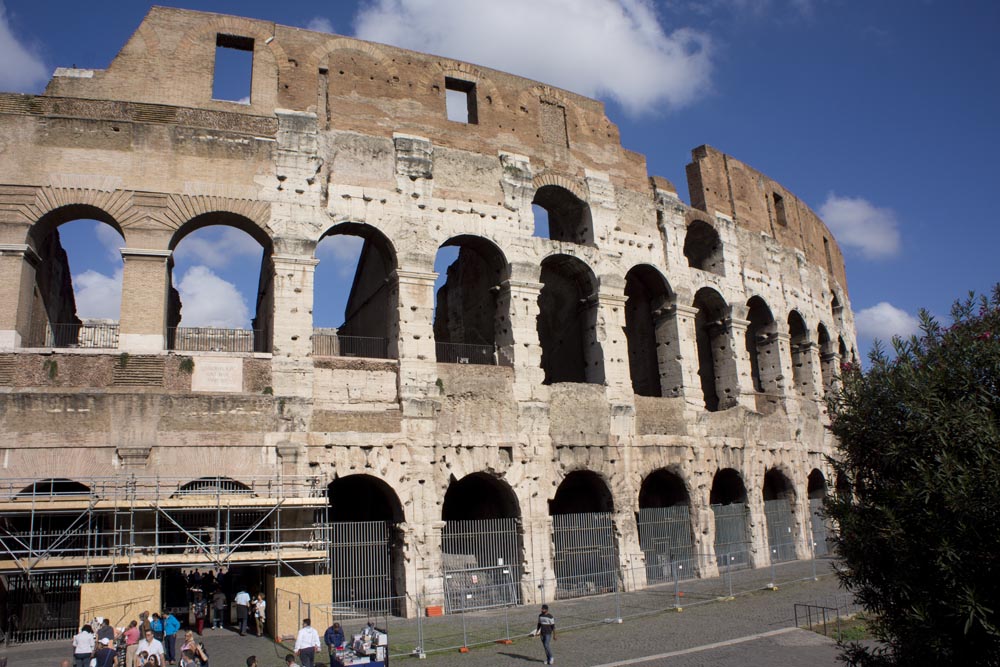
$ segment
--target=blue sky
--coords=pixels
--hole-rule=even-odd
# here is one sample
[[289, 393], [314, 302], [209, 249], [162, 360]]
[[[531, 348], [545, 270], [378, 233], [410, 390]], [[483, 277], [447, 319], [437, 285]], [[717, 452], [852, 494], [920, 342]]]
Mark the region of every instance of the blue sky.
[[[670, 179], [688, 200], [684, 170], [693, 148], [706, 142], [746, 162], [782, 183], [826, 219], [845, 252], [850, 295], [863, 353], [873, 338], [914, 331], [916, 310], [923, 307], [946, 320], [951, 303], [971, 290], [984, 291], [1000, 280], [996, 257], [1000, 234], [991, 203], [1000, 173], [995, 161], [1000, 148], [1000, 2], [938, 0], [437, 0], [394, 0], [295, 2], [165, 0], [162, 4], [241, 15], [396, 44], [510, 71], [603, 99], [626, 147], [646, 154], [650, 173]], [[0, 0], [0, 90], [38, 92], [55, 66], [105, 68], [144, 16], [147, 5], [133, 0], [96, 3]], [[256, 277], [259, 250], [229, 231], [205, 229], [179, 245], [175, 281], [184, 296], [186, 325], [219, 309], [211, 304], [229, 303], [219, 322], [235, 324], [252, 316]], [[106, 288], [115, 278], [114, 238], [81, 221], [63, 229], [78, 290], [92, 289], [96, 305], [107, 304]], [[329, 243], [319, 251], [318, 285], [349, 283], [356, 243], [337, 248]], [[316, 326], [335, 326], [340, 323], [332, 303], [316, 303]]]

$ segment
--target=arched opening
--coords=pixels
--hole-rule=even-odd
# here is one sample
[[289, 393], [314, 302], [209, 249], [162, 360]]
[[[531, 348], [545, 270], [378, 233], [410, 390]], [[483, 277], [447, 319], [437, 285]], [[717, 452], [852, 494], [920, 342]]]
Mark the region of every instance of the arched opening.
[[584, 245], [594, 245], [594, 236], [592, 219], [589, 205], [566, 188], [554, 185], [544, 185], [536, 191], [532, 204], [535, 215], [535, 227], [534, 236], [548, 238], [555, 241], [568, 242]]
[[821, 371], [824, 395], [828, 395], [834, 385], [838, 370], [837, 366], [838, 362], [836, 351], [832, 343], [831, 338], [825, 326], [821, 322], [817, 329], [818, 344], [820, 349]]
[[253, 494], [250, 487], [232, 478], [216, 476], [217, 477], [204, 477], [181, 485], [171, 497], [175, 498], [184, 496], [197, 495], [238, 494]]
[[46, 214], [29, 231], [27, 242], [37, 260], [33, 265], [33, 283], [26, 315], [26, 328], [22, 332], [22, 346], [30, 347], [114, 349], [118, 347], [120, 312], [124, 264], [119, 250], [126, 245], [121, 228], [113, 218], [101, 209], [86, 205], [68, 205]]
[[715, 531], [714, 548], [718, 566], [730, 569], [750, 567], [749, 513], [746, 488], [740, 475], [736, 470], [728, 468], [719, 470], [714, 477], [710, 495], [710, 505], [714, 515]]
[[837, 325], [842, 325], [843, 321], [842, 319], [843, 315], [843, 307], [836, 293], [834, 293], [831, 299], [831, 311], [834, 321]]
[[56, 497], [71, 496], [89, 496], [93, 493], [89, 487], [77, 481], [64, 478], [51, 478], [37, 481], [27, 486], [16, 494], [17, 498], [51, 499]]
[[[273, 278], [272, 243], [265, 231], [247, 217], [227, 212], [211, 212], [192, 218], [174, 234], [169, 247], [174, 252], [168, 264], [171, 285], [167, 306], [167, 349], [182, 351], [270, 352], [273, 330]], [[260, 267], [256, 273], [250, 268], [256, 264]]]
[[723, 246], [717, 230], [707, 222], [700, 220], [694, 220], [687, 227], [683, 251], [690, 267], [723, 276], [725, 275], [723, 253]]
[[678, 337], [675, 298], [667, 282], [655, 268], [647, 265], [639, 265], [631, 269], [626, 275], [625, 331], [629, 355], [629, 365], [633, 390], [639, 396], [678, 396], [682, 383], [681, 368], [678, 356]]
[[317, 245], [315, 256], [319, 261], [314, 276], [314, 308], [313, 355], [376, 358], [394, 358], [398, 356], [398, 291], [395, 277], [396, 253], [388, 239], [374, 227], [358, 223], [342, 223], [327, 230]]
[[777, 468], [771, 468], [765, 474], [762, 492], [763, 496], [770, 557], [772, 562], [784, 562], [796, 559], [795, 546], [795, 525], [793, 507], [795, 496], [794, 488], [785, 474]]
[[566, 255], [553, 255], [542, 261], [540, 280], [542, 284], [538, 300], [537, 331], [542, 350], [541, 365], [544, 371], [544, 384], [571, 382], [604, 383], [603, 351], [596, 337], [598, 306], [597, 294], [598, 286], [596, 277], [588, 266], [577, 258]]
[[808, 330], [802, 317], [797, 311], [792, 310], [787, 319], [790, 341], [789, 340], [794, 386], [801, 395], [807, 396], [811, 394], [812, 386], [812, 374], [811, 370], [812, 358], [812, 348], [808, 338]]
[[731, 407], [736, 404], [738, 392], [736, 369], [732, 351], [729, 326], [729, 307], [720, 294], [711, 288], [702, 288], [696, 293], [693, 305], [697, 312], [695, 319], [696, 339], [698, 358], [698, 372], [706, 410], [715, 411]]
[[745, 345], [750, 361], [752, 383], [755, 391], [774, 395], [780, 394], [779, 378], [781, 374], [776, 324], [770, 309], [762, 298], [755, 296], [747, 301], [749, 323], [745, 335]]
[[838, 472], [836, 476], [835, 487], [838, 498], [851, 498], [853, 494], [851, 483], [847, 476], [842, 472]]
[[465, 363], [491, 365], [509, 365], [512, 353], [512, 339], [508, 314], [509, 299], [500, 297], [503, 283], [509, 278], [508, 264], [500, 250], [490, 241], [476, 236], [459, 236], [448, 240], [439, 249], [435, 263], [440, 285], [435, 293], [434, 328], [437, 362], [442, 363]]
[[824, 516], [823, 504], [827, 494], [827, 485], [823, 473], [818, 469], [813, 469], [808, 476], [807, 491], [810, 507], [810, 521], [812, 533], [813, 556], [824, 556], [830, 554], [830, 546], [828, 542], [828, 526]]
[[843, 338], [844, 337], [838, 337], [838, 352], [840, 359], [841, 363], [846, 363], [850, 361], [850, 358], [847, 346]]
[[565, 599], [613, 591], [617, 580], [617, 551], [614, 537], [613, 502], [611, 491], [601, 476], [591, 471], [579, 470], [568, 474], [559, 486], [554, 497], [549, 503], [549, 512], [552, 518], [554, 551], [553, 563], [556, 579], [556, 599]]
[[677, 472], [659, 468], [644, 479], [639, 492], [639, 510], [636, 516], [640, 545], [645, 557], [647, 582], [656, 583], [694, 576], [694, 551], [692, 527], [689, 508], [690, 501], [686, 485]]
[[337, 607], [403, 615], [405, 608], [405, 580], [402, 524], [404, 520], [402, 506], [393, 488], [384, 481], [369, 475], [358, 474], [335, 478], [329, 485], [331, 546], [330, 552], [333, 590], [333, 605]]
[[475, 473], [458, 480], [452, 479], [444, 499], [442, 517], [445, 523], [442, 533], [442, 552], [446, 600], [449, 613], [468, 610], [520, 604], [523, 551], [519, 505], [512, 490], [504, 481], [486, 473]]

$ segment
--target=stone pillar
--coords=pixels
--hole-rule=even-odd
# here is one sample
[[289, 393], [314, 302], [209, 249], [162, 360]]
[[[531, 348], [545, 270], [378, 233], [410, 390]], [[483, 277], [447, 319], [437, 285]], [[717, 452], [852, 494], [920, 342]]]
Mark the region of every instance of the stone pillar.
[[627, 510], [615, 512], [614, 517], [614, 523], [618, 537], [617, 543], [619, 567], [624, 590], [642, 590], [647, 586], [646, 576], [645, 557], [640, 545], [636, 516], [636, 507], [629, 506]]
[[739, 404], [748, 410], [756, 411], [755, 390], [753, 386], [751, 366], [749, 356], [745, 346], [746, 330], [751, 322], [733, 317], [727, 321], [729, 332], [727, 343], [728, 349], [722, 350], [716, 349], [716, 385], [720, 395], [720, 410]]
[[438, 274], [433, 272], [397, 269], [393, 277], [397, 284], [398, 292], [397, 308], [399, 325], [397, 343], [400, 374], [399, 384], [401, 401], [404, 415], [408, 417], [433, 417], [437, 394], [436, 352], [433, 331], [434, 285]]
[[597, 300], [597, 316], [596, 341], [603, 353], [603, 359], [597, 360], [587, 357], [588, 365], [603, 363], [604, 377], [609, 401], [614, 404], [621, 403], [633, 404], [634, 400], [628, 358], [628, 350], [625, 332], [625, 306], [626, 300], [623, 294], [613, 294], [599, 293]]
[[271, 344], [272, 355], [272, 386], [275, 396], [309, 398], [312, 394], [312, 327], [313, 283], [315, 268], [319, 261], [309, 256], [282, 254], [274, 254], [271, 258], [274, 268], [274, 277], [272, 286], [273, 306], [271, 319], [273, 332]]
[[747, 488], [747, 505], [749, 512], [749, 523], [748, 528], [750, 547], [750, 559], [751, 567], [756, 568], [770, 565], [770, 550], [768, 540], [767, 524], [762, 493], [760, 491], [762, 479], [755, 477], [748, 478], [754, 485]]
[[709, 578], [717, 576], [719, 571], [714, 547], [715, 533], [715, 515], [711, 508], [709, 494], [712, 481], [711, 475], [706, 474], [702, 476], [707, 480], [707, 484], [699, 484], [696, 479], [692, 479], [691, 488], [697, 492], [691, 494], [689, 510], [692, 527], [693, 545], [695, 553], [695, 561], [696, 575], [701, 578]]
[[134, 354], [158, 354], [164, 352], [167, 321], [167, 311], [170, 286], [169, 267], [172, 251], [156, 249], [121, 248], [121, 254], [124, 262], [119, 333], [119, 349]]
[[777, 397], [782, 397], [786, 395], [786, 388], [789, 384], [787, 379], [791, 379], [791, 361], [789, 349], [790, 336], [786, 333], [770, 332], [759, 337], [757, 342], [758, 366], [764, 393]]
[[534, 514], [535, 508], [529, 507], [529, 513], [523, 516], [525, 559], [525, 568], [523, 586], [525, 604], [554, 600], [556, 581], [552, 559], [553, 537], [553, 525], [552, 520], [543, 503], [540, 509], [543, 514]]
[[541, 367], [541, 348], [537, 332], [538, 300], [542, 285], [537, 279], [540, 270], [538, 266], [528, 267], [515, 264], [511, 266], [512, 277], [501, 284], [501, 292], [509, 295], [509, 315], [513, 354], [515, 393], [518, 397], [537, 399], [537, 388], [542, 386], [544, 379], [544, 372]]
[[33, 249], [25, 244], [0, 244], [0, 349], [9, 350], [18, 348], [30, 336], [31, 312], [35, 279], [35, 268], [41, 260]]
[[824, 391], [823, 392], [824, 396], [836, 391], [839, 387], [839, 377], [841, 360], [841, 356], [836, 352], [830, 352], [825, 354], [821, 354], [821, 374]]
[[802, 367], [800, 373], [806, 380], [804, 384], [800, 386], [800, 391], [803, 397], [813, 400], [821, 400], [823, 393], [822, 389], [823, 385], [819, 345], [813, 342], [805, 342], [798, 347], [796, 358]]
[[698, 373], [698, 359], [696, 321], [698, 309], [690, 306], [677, 304], [672, 311], [666, 311], [656, 323], [658, 347], [658, 358], [660, 362], [662, 386], [664, 370], [673, 364], [678, 372], [673, 386], [664, 386], [664, 395], [683, 397], [687, 404], [703, 410], [705, 405]]

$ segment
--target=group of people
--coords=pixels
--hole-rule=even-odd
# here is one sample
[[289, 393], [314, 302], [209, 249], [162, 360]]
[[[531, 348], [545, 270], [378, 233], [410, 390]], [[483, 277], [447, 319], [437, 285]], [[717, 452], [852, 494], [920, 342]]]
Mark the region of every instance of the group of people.
[[[207, 667], [209, 663], [208, 653], [203, 642], [196, 640], [194, 632], [190, 630], [186, 631], [178, 649], [178, 637], [181, 627], [180, 621], [172, 614], [166, 612], [150, 614], [144, 610], [137, 620], [132, 620], [127, 627], [113, 627], [106, 618], [98, 617], [91, 624], [85, 624], [72, 640], [73, 652], [73, 667], [166, 667], [173, 664], [182, 667]], [[64, 661], [63, 667], [68, 667], [68, 661]]]

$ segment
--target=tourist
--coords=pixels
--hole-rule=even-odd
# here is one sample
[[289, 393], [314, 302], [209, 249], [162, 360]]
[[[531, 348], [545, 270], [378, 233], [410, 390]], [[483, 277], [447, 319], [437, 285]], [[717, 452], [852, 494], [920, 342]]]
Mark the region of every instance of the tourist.
[[137, 651], [136, 656], [136, 663], [137, 667], [144, 667], [147, 663], [149, 659], [149, 655], [147, 651]]
[[222, 629], [224, 626], [224, 615], [227, 599], [225, 594], [222, 589], [217, 587], [211, 598], [212, 616], [212, 625], [213, 629]]
[[208, 654], [206, 649], [204, 643], [195, 641], [193, 632], [189, 630], [185, 632], [184, 639], [181, 649], [182, 654], [190, 652], [198, 667], [204, 667], [208, 665]]
[[264, 594], [260, 591], [254, 604], [254, 615], [256, 627], [256, 633], [258, 637], [263, 637], [264, 629], [266, 618], [266, 603]]
[[136, 649], [140, 636], [137, 620], [132, 620], [123, 634], [126, 647], [125, 667], [135, 667]]
[[197, 633], [202, 636], [204, 629], [205, 619], [208, 612], [208, 606], [206, 601], [203, 596], [203, 593], [199, 590], [194, 593], [195, 598], [192, 604], [192, 609], [195, 619]]
[[98, 641], [101, 639], [108, 639], [109, 642], [114, 640], [115, 634], [114, 628], [110, 624], [106, 618], [102, 617], [97, 617], [95, 620], [97, 624], [96, 631], [96, 637]]
[[287, 654], [285, 659], [286, 667], [299, 667], [295, 660], [295, 656], [292, 654]]
[[107, 637], [99, 639], [98, 648], [94, 656], [94, 667], [116, 667], [117, 663], [117, 652], [111, 646], [111, 641]]
[[554, 657], [551, 648], [551, 640], [555, 639], [555, 619], [549, 612], [549, 608], [547, 604], [542, 604], [536, 628], [530, 635], [541, 635], [541, 640], [546, 656], [546, 664], [554, 664]]
[[257, 667], [257, 657], [252, 655], [246, 658], [246, 667]]
[[150, 629], [145, 631], [145, 636], [137, 643], [137, 652], [141, 653], [144, 652], [148, 655], [145, 663], [146, 667], [150, 667], [149, 662], [155, 658], [158, 666], [164, 652], [163, 643], [155, 638], [153, 631]]
[[250, 599], [250, 595], [242, 587], [233, 599], [236, 606], [237, 618], [240, 636], [245, 636], [247, 628]]
[[295, 656], [300, 657], [302, 667], [313, 667], [315, 654], [321, 646], [319, 636], [316, 630], [312, 628], [310, 619], [307, 618], [303, 620], [303, 626], [298, 633], [295, 644], [294, 649]]
[[327, 646], [332, 665], [336, 650], [343, 648], [345, 641], [345, 636], [340, 624], [335, 622], [324, 632], [324, 642]]
[[181, 625], [178, 619], [172, 614], [165, 612], [162, 617], [164, 637], [165, 659], [168, 665], [175, 664], [175, 654], [177, 637], [177, 633], [180, 629]]
[[82, 627], [80, 632], [72, 638], [72, 643], [74, 650], [74, 667], [89, 667], [89, 662], [95, 650], [95, 636], [91, 625], [87, 624]]

